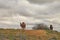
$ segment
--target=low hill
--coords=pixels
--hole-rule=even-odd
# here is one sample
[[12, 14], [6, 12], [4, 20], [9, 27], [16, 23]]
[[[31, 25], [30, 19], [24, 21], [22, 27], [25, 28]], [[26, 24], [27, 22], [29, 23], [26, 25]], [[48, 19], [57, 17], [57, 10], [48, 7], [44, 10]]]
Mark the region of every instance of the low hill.
[[1, 39], [6, 40], [26, 40], [24, 39], [29, 40], [60, 40], [60, 33], [56, 31], [48, 30], [23, 30], [19, 29], [21, 30], [17, 29], [0, 29], [0, 40], [3, 40]]

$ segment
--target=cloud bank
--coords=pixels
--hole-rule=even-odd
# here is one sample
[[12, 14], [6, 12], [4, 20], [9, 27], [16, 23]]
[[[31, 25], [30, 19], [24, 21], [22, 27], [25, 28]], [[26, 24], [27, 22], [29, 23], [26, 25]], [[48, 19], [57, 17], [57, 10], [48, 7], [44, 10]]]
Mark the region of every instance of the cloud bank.
[[[27, 25], [33, 25], [39, 23], [44, 23], [48, 25], [53, 24], [54, 28], [54, 30], [58, 30], [59, 32], [60, 28], [59, 25], [60, 27], [60, 18], [59, 20], [60, 16], [60, 1], [58, 0], [0, 0], [0, 28], [19, 28], [19, 23], [23, 21], [27, 23]], [[29, 29], [28, 27], [27, 29]]]

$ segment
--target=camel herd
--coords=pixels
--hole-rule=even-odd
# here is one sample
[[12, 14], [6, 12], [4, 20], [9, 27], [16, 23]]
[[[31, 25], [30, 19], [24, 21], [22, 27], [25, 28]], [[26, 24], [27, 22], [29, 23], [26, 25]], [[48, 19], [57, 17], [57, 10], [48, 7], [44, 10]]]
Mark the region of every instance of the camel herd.
[[[26, 28], [26, 24], [27, 23], [23, 22], [21, 23], [20, 24], [21, 28], [24, 29]], [[50, 30], [53, 30], [53, 26], [51, 24], [50, 26]]]

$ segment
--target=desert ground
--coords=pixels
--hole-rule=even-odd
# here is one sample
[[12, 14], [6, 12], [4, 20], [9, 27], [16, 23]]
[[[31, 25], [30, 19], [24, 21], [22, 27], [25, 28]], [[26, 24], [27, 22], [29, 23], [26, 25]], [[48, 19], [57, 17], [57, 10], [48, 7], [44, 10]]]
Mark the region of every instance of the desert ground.
[[60, 32], [49, 30], [28, 30], [16, 29], [0, 29], [0, 40], [60, 40]]

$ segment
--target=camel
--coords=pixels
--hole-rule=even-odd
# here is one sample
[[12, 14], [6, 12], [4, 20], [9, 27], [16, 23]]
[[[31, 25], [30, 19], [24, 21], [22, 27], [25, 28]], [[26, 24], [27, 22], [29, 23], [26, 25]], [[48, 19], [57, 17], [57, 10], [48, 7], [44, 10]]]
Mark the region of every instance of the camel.
[[20, 24], [21, 28], [25, 29], [26, 25], [26, 24], [27, 23], [23, 22], [21, 23]]

